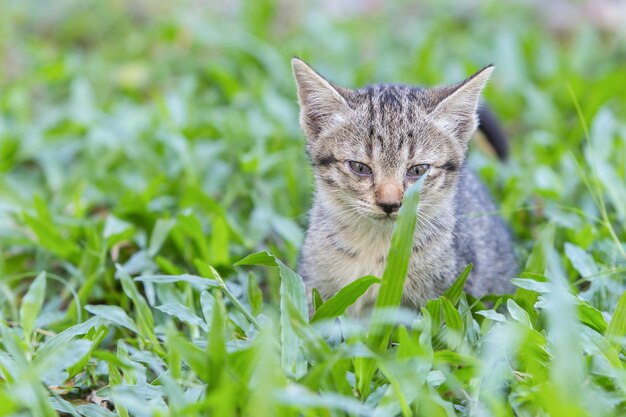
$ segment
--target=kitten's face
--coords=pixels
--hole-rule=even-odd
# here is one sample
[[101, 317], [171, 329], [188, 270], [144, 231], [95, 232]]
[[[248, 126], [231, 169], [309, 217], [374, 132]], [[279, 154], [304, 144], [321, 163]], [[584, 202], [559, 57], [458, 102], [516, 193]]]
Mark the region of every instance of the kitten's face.
[[406, 188], [423, 175], [428, 175], [423, 186], [420, 210], [434, 211], [448, 203], [453, 193], [459, 170], [464, 162], [468, 141], [477, 125], [476, 109], [480, 91], [490, 74], [492, 67], [488, 67], [466, 81], [448, 88], [426, 89], [392, 85], [371, 86], [360, 90], [349, 90], [331, 85], [302, 62], [294, 59], [293, 64], [301, 107], [301, 123], [308, 137], [307, 149], [313, 165], [318, 192], [322, 194], [325, 203], [332, 205], [335, 211], [343, 214], [346, 221], [359, 220], [364, 217], [381, 222], [389, 222], [396, 217]]

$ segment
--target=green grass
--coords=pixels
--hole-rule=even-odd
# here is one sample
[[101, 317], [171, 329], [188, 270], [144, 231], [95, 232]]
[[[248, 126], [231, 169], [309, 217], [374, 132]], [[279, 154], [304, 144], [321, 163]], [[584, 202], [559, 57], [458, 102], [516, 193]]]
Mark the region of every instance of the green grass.
[[[243, 2], [241, 6], [200, 6], [195, 2], [138, 2], [61, 1], [48, 9], [31, 0], [4, 3], [0, 15], [0, 236], [0, 416], [412, 416], [621, 416], [626, 414], [626, 144], [626, 52], [623, 35], [579, 23], [558, 33], [548, 28], [542, 12], [493, 0], [471, 6], [449, 1], [387, 5], [373, 12], [334, 14], [321, 8], [267, 0]], [[400, 234], [393, 240], [399, 246], [381, 281], [368, 276], [329, 300], [314, 299], [319, 309], [309, 317], [301, 279], [294, 271], [311, 201], [312, 175], [306, 159], [289, 62], [293, 54], [302, 57], [337, 83], [356, 87], [370, 82], [441, 83], [457, 81], [492, 61], [497, 69], [485, 96], [511, 134], [512, 158], [504, 165], [472, 145], [470, 162], [489, 186], [514, 233], [521, 266], [515, 294], [474, 299], [460, 291], [462, 281], [418, 312], [394, 310], [405, 257]], [[343, 312], [371, 284], [388, 289], [370, 323], [352, 320]], [[115, 404], [115, 412], [95, 404], [98, 397]], [[410, 211], [400, 220], [411, 225]]]

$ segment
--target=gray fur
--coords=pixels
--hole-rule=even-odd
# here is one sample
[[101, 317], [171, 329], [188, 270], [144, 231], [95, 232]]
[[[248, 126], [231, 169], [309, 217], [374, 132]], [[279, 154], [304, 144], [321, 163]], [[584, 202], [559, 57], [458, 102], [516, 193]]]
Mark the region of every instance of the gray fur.
[[[414, 238], [414, 246], [404, 290], [403, 304], [416, 308], [445, 291], [470, 261], [475, 264], [465, 289], [476, 296], [489, 292], [504, 292], [511, 289], [509, 281], [516, 268], [510, 236], [501, 219], [493, 214], [495, 207], [487, 191], [465, 164], [468, 143], [478, 124], [477, 107], [480, 94], [494, 67], [487, 67], [466, 80], [453, 86], [426, 89], [401, 85], [376, 85], [354, 90], [334, 86], [295, 57], [292, 62], [301, 108], [301, 124], [307, 136], [307, 152], [313, 165], [316, 185], [309, 225], [302, 250], [299, 270], [309, 289], [317, 288], [325, 299], [355, 279], [364, 275], [382, 275], [397, 212], [389, 214], [382, 209], [384, 203], [400, 203], [405, 189], [416, 180], [406, 174], [410, 167], [420, 164], [429, 164], [430, 168], [423, 186]], [[351, 310], [359, 315], [372, 306], [378, 289], [371, 288]], [[348, 161], [363, 162], [373, 170], [370, 176], [357, 175], [349, 168]]]

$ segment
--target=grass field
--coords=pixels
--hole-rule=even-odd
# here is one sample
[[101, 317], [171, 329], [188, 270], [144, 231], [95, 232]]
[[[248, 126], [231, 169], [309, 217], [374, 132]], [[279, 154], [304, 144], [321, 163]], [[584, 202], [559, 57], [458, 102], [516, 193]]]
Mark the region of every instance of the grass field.
[[[626, 33], [579, 22], [553, 29], [544, 10], [507, 2], [425, 2], [421, 4], [370, 2], [370, 8], [308, 5], [266, 0], [200, 6], [200, 2], [57, 1], [52, 8], [31, 0], [2, 2], [0, 10], [0, 416], [430, 416], [626, 416], [626, 110]], [[399, 233], [383, 281], [366, 277], [328, 301], [309, 319], [300, 276], [294, 273], [311, 200], [312, 176], [306, 159], [289, 60], [296, 54], [333, 80], [349, 87], [378, 81], [433, 85], [460, 80], [490, 62], [497, 67], [485, 97], [511, 134], [512, 156], [506, 165], [474, 145], [469, 161], [489, 186], [514, 233], [521, 268], [515, 294], [475, 300], [461, 292], [463, 277], [444, 295], [417, 312], [393, 310], [407, 239]], [[380, 285], [385, 295], [370, 322], [353, 321], [342, 312], [367, 285]], [[414, 189], [403, 207], [418, 204], [419, 190]], [[399, 220], [410, 226], [414, 216], [406, 209]]]

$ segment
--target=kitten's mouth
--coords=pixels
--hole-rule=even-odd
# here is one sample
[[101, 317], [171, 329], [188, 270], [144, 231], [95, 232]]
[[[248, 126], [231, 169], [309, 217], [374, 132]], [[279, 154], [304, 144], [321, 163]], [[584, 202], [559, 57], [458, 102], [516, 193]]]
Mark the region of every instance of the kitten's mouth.
[[370, 217], [378, 221], [388, 222], [392, 222], [396, 220], [398, 216], [397, 213], [383, 214], [379, 213], [375, 213], [370, 216]]

